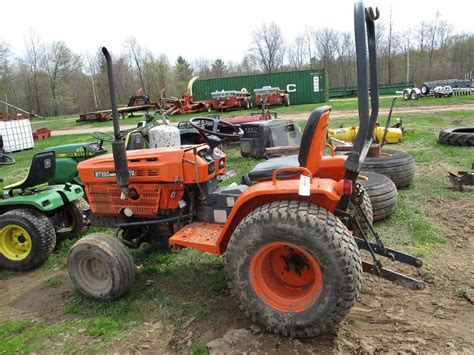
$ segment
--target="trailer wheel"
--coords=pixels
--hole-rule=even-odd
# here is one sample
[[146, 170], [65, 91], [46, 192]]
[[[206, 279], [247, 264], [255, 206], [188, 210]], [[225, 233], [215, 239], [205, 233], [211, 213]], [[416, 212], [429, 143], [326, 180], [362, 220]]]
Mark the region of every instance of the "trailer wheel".
[[111, 299], [116, 299], [125, 293], [132, 287], [134, 279], [134, 262], [129, 252], [122, 242], [117, 238], [104, 233], [93, 233], [81, 239], [74, 244], [69, 253], [68, 258], [68, 272], [71, 279], [80, 292], [89, 297], [100, 300]]
[[403, 92], [403, 99], [405, 100], [409, 100], [411, 96], [411, 94], [409, 90], [405, 89]]
[[418, 95], [415, 90], [412, 90], [410, 94], [410, 99], [412, 100], [416, 100], [418, 99]]
[[71, 239], [76, 237], [81, 234], [86, 230], [89, 223], [85, 213], [90, 209], [89, 205], [85, 199], [80, 198], [72, 202], [67, 203], [65, 206], [65, 211], [67, 219], [67, 225], [68, 232], [57, 231], [57, 239], [60, 240]]
[[426, 96], [429, 92], [430, 91], [429, 87], [425, 84], [423, 84], [420, 89], [422, 94]]
[[227, 278], [230, 290], [240, 307], [252, 321], [256, 322], [269, 331], [286, 336], [301, 338], [315, 336], [334, 328], [345, 317], [352, 307], [361, 288], [362, 274], [360, 254], [354, 239], [341, 221], [322, 207], [298, 201], [280, 201], [261, 206], [250, 213], [238, 226], [232, 236], [227, 248], [225, 265]]
[[440, 131], [438, 139], [440, 143], [445, 144], [457, 146], [474, 146], [474, 127], [461, 127], [459, 128], [451, 128]]
[[5, 213], [0, 216], [0, 268], [17, 271], [29, 270], [38, 266], [45, 262], [53, 250], [56, 244], [56, 236], [53, 224], [46, 216], [39, 212], [26, 209], [17, 209]]
[[362, 167], [363, 171], [372, 171], [386, 176], [390, 178], [398, 188], [408, 186], [411, 182], [415, 174], [416, 165], [414, 159], [408, 154], [402, 151], [389, 149], [383, 149], [380, 157], [366, 157], [365, 161]]
[[373, 213], [373, 220], [378, 221], [388, 217], [396, 210], [398, 192], [396, 186], [391, 180], [391, 179], [383, 175], [372, 172], [362, 171], [359, 175], [358, 180], [364, 187], [371, 202]]

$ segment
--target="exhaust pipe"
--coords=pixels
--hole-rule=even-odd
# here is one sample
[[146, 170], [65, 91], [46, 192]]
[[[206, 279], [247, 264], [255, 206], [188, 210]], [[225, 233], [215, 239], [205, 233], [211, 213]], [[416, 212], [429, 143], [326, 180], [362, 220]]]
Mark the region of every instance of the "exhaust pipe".
[[114, 140], [112, 143], [112, 150], [116, 175], [116, 181], [123, 195], [132, 199], [138, 199], [139, 195], [137, 191], [129, 188], [130, 178], [126, 153], [125, 143], [120, 136], [120, 129], [117, 106], [114, 81], [112, 63], [112, 58], [106, 47], [102, 47], [102, 52], [105, 57], [106, 61], [108, 80], [112, 110], [114, 133]]

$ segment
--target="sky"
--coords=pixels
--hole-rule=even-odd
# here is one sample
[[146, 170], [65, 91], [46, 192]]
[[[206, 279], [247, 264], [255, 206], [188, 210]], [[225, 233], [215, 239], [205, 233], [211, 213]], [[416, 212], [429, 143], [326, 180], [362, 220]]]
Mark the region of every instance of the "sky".
[[[61, 40], [67, 43], [74, 52], [81, 54], [92, 53], [101, 46], [106, 46], [113, 52], [123, 51], [126, 37], [134, 36], [140, 45], [156, 54], [165, 53], [173, 61], [179, 54], [190, 61], [201, 58], [220, 58], [226, 61], [239, 62], [250, 46], [253, 30], [263, 22], [276, 22], [280, 27], [288, 44], [309, 26], [317, 29], [327, 27], [342, 31], [353, 32], [353, 0], [308, 1], [288, 0], [260, 1], [256, 0], [218, 1], [205, 0], [157, 1], [141, 0], [137, 1], [123, 0], [108, 1], [102, 0], [59, 1], [55, 0], [17, 0], [8, 2], [7, 11], [2, 11], [0, 23], [0, 39], [6, 41], [15, 55], [22, 55], [31, 28], [46, 42]], [[365, 0], [366, 6], [379, 6], [382, 22], [387, 23], [392, 8], [395, 30], [412, 29], [423, 20], [432, 20], [439, 9], [442, 18], [454, 25], [456, 31], [474, 32], [474, 0]]]

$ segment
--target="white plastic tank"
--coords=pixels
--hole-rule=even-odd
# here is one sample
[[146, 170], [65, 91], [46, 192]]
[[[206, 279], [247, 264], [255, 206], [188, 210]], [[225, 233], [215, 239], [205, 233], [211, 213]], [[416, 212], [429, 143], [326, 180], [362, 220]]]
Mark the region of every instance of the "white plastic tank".
[[154, 127], [149, 130], [149, 140], [150, 148], [168, 147], [179, 146], [181, 145], [180, 134], [180, 130], [176, 127], [172, 125], [168, 125], [162, 124], [164, 125], [159, 125]]

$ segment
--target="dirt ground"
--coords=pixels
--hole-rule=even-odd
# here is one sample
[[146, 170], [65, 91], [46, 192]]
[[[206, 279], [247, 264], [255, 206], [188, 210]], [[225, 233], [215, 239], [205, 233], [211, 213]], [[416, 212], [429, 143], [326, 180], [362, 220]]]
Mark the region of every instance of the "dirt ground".
[[[474, 205], [473, 201], [459, 202], [428, 201], [425, 207], [426, 213], [447, 241], [435, 256], [430, 256], [419, 276], [425, 280], [427, 287], [422, 291], [411, 291], [365, 274], [362, 292], [359, 299], [348, 316], [336, 330], [317, 338], [304, 340], [293, 340], [265, 333], [247, 319], [238, 309], [226, 289], [214, 299], [208, 301], [220, 311], [200, 322], [191, 319], [178, 331], [172, 331], [170, 324], [165, 324], [159, 319], [150, 319], [119, 340], [115, 340], [107, 349], [111, 352], [148, 354], [181, 352], [193, 343], [206, 344], [213, 353], [231, 352], [274, 353], [337, 353], [341, 352], [358, 353], [399, 352], [408, 353], [431, 352], [472, 354], [474, 350], [474, 251], [472, 238], [474, 229]], [[55, 270], [38, 275], [38, 271], [10, 277], [0, 275], [0, 289], [3, 299], [10, 299], [8, 303], [0, 307], [0, 315], [11, 317], [26, 316], [51, 322], [60, 322], [72, 316], [63, 314], [64, 305], [73, 287], [64, 270]], [[50, 288], [40, 281], [53, 276], [61, 278], [63, 282], [60, 287]], [[82, 339], [79, 333], [75, 338], [78, 350], [90, 344], [90, 339]]]
[[[396, 108], [396, 114], [410, 114], [424, 112], [422, 113], [456, 111], [460, 110], [469, 111], [474, 111], [474, 104], [459, 104], [461, 105], [438, 106], [407, 107], [402, 107]], [[55, 130], [51, 131], [53, 136], [57, 136], [75, 134], [81, 134], [90, 133], [95, 131], [106, 132], [111, 130], [111, 125], [104, 127], [85, 126], [81, 125], [80, 127]], [[341, 111], [331, 111], [331, 120], [338, 119], [342, 119], [354, 117], [357, 117], [359, 111], [355, 110], [345, 110]], [[301, 120], [308, 120], [308, 112], [296, 113], [282, 115], [282, 118]], [[137, 125], [122, 125], [121, 129], [125, 130], [135, 128]], [[385, 116], [389, 113], [389, 109], [380, 109], [380, 115]]]

